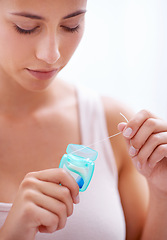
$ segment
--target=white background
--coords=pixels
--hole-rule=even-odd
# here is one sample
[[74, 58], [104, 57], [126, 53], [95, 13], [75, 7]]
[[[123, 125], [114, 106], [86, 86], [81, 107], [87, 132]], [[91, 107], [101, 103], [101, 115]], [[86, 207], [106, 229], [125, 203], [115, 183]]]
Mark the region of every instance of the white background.
[[152, 111], [162, 117], [167, 119], [167, 58], [167, 0], [88, 0], [88, 4], [86, 16], [86, 26], [84, 36], [78, 48], [70, 62], [60, 74], [65, 80], [82, 84], [94, 89], [102, 94], [114, 97], [128, 104], [136, 111], [144, 108]]

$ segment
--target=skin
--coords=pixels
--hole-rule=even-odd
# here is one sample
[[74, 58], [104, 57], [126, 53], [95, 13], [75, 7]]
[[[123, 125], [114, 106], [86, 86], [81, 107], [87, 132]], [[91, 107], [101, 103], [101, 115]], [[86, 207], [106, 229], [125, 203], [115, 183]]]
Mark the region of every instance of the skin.
[[138, 113], [127, 123], [120, 123], [118, 126], [119, 130], [122, 131], [125, 137], [132, 160], [133, 163], [141, 174], [147, 179], [148, 187], [149, 185], [150, 195], [148, 213], [146, 218], [145, 227], [142, 235], [142, 239], [149, 239], [151, 235], [151, 239], [166, 239], [167, 235], [165, 224], [167, 219], [166, 210], [167, 206], [166, 202], [167, 198], [166, 172], [167, 172], [166, 166], [167, 154], [167, 124], [164, 120], [159, 119], [153, 114], [148, 111], [143, 110]]
[[[68, 14], [86, 10], [86, 1], [45, 1], [46, 5], [41, 1], [2, 1], [1, 4], [1, 44], [2, 57], [0, 61], [1, 87], [1, 97], [0, 116], [3, 144], [1, 147], [1, 158], [0, 162], [2, 167], [0, 171], [1, 178], [0, 197], [0, 202], [13, 202], [13, 206], [3, 227], [0, 232], [1, 239], [34, 239], [37, 231], [46, 232], [51, 232], [64, 228], [67, 218], [73, 213], [73, 204], [79, 203], [79, 188], [75, 181], [70, 175], [58, 168], [60, 160], [69, 142], [73, 142], [80, 143], [80, 139], [76, 106], [75, 92], [73, 87], [66, 86], [57, 79], [55, 74], [53, 78], [44, 81], [36, 79], [27, 72], [27, 68], [37, 70], [58, 69], [59, 72], [67, 63], [77, 47], [82, 37], [84, 26], [84, 14], [80, 14], [74, 17], [64, 19]], [[36, 20], [14, 15], [14, 13], [26, 12], [41, 16], [47, 20]], [[38, 31], [27, 35], [18, 33], [15, 29], [15, 25], [27, 30], [32, 29], [38, 26]], [[68, 28], [73, 29], [79, 25], [78, 31], [72, 32], [65, 30]], [[4, 44], [9, 46], [5, 51], [3, 48]], [[40, 152], [35, 150], [40, 148]]]
[[[58, 72], [67, 64], [77, 47], [82, 37], [84, 30], [84, 13], [87, 1], [81, 0], [50, 0], [46, 1], [40, 0], [3, 0], [0, 4], [0, 118], [1, 145], [0, 150], [0, 202], [13, 202], [13, 206], [0, 233], [0, 238], [4, 240], [17, 239], [27, 240], [34, 239], [37, 231], [49, 233], [56, 231], [65, 227], [67, 219], [73, 212], [73, 204], [79, 203], [79, 189], [74, 179], [66, 172], [58, 167], [68, 143], [81, 144], [76, 93], [74, 87], [60, 80], [57, 76]], [[167, 234], [165, 230], [166, 214], [166, 170], [166, 137], [167, 125], [164, 121], [160, 120], [147, 111], [142, 111], [132, 117], [132, 113], [121, 104], [110, 98], [103, 97], [102, 101], [104, 106], [109, 135], [116, 134], [118, 130], [124, 133], [112, 139], [111, 143], [115, 156], [118, 172], [118, 185], [126, 222], [127, 239], [149, 239], [151, 230], [155, 224], [154, 219], [161, 219], [153, 230], [151, 239], [164, 239]], [[32, 76], [28, 70], [45, 71], [56, 69], [55, 76], [46, 80], [40, 80]], [[25, 12], [40, 17], [40, 19], [17, 15]], [[25, 34], [18, 32], [18, 27], [28, 31], [34, 31], [30, 34]], [[122, 122], [121, 112], [129, 119], [128, 123]], [[69, 17], [69, 14], [77, 12], [77, 16]], [[133, 156], [129, 157], [129, 149], [133, 150]], [[127, 130], [131, 128], [131, 135], [127, 136]], [[150, 190], [150, 199], [147, 198]]]

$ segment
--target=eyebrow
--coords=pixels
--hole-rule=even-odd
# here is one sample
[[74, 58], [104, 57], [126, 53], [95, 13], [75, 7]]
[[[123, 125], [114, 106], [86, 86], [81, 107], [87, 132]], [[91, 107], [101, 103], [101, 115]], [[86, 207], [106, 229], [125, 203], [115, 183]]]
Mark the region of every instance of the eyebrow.
[[68, 15], [62, 18], [65, 19], [66, 19], [74, 17], [87, 12], [85, 11], [87, 10], [81, 10], [77, 11]]
[[[24, 12], [15, 12], [10, 14], [18, 16], [20, 16], [32, 19], [45, 20], [46, 20], [45, 18], [41, 16], [28, 13]], [[85, 11], [87, 10], [79, 10], [75, 12], [67, 15], [68, 16], [63, 17], [63, 19], [66, 19], [74, 17], [87, 12]]]

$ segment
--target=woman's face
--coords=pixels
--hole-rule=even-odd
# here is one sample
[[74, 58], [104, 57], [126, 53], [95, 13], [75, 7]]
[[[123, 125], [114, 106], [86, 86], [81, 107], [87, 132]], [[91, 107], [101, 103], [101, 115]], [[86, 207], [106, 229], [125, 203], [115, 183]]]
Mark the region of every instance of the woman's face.
[[84, 17], [86, 10], [86, 6], [87, 0], [1, 0], [0, 7], [0, 80], [11, 84], [16, 83], [28, 90], [37, 91], [47, 88], [57, 74], [68, 62], [78, 45], [82, 37], [84, 29]]

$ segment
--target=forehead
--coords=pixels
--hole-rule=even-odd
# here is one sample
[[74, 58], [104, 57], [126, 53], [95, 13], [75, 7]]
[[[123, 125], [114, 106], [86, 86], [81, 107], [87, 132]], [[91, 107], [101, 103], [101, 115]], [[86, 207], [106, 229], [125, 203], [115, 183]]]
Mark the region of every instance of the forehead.
[[15, 12], [19, 12], [17, 11], [24, 12], [29, 12], [33, 14], [38, 14], [44, 17], [60, 16], [67, 15], [73, 12], [80, 10], [86, 10], [87, 0], [1, 0], [0, 3], [1, 7], [0, 5], [1, 10], [0, 11]]

